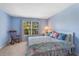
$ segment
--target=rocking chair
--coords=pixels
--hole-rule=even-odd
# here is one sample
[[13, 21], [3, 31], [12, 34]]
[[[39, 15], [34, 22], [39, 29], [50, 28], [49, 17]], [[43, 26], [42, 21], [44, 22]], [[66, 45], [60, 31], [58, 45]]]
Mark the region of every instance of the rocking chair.
[[14, 45], [12, 44], [21, 42], [20, 36], [21, 37], [19, 34], [18, 36], [16, 30], [10, 30], [9, 32], [11, 40], [10, 44]]

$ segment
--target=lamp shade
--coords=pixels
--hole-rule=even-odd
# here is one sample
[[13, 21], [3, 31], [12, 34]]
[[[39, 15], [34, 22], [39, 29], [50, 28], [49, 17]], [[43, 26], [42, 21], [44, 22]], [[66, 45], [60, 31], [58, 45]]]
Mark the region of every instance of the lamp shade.
[[44, 31], [47, 32], [48, 32], [49, 28], [48, 26], [45, 26]]
[[51, 32], [52, 31], [51, 27], [47, 26], [45, 26], [44, 29], [45, 32]]

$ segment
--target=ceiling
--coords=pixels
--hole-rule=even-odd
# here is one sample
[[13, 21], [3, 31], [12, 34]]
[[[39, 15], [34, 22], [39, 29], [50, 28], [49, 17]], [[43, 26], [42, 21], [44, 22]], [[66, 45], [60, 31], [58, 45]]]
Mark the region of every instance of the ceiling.
[[45, 19], [49, 18], [49, 17], [54, 15], [62, 11], [72, 5], [74, 5], [72, 3], [68, 4], [70, 3], [0, 3], [0, 9], [4, 11], [10, 15], [15, 16], [25, 17], [29, 17], [40, 18]]

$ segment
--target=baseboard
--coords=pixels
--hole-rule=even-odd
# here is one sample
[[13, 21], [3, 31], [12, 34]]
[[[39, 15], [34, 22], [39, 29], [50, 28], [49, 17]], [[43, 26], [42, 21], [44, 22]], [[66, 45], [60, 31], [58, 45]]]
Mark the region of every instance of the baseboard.
[[6, 47], [8, 43], [1, 45], [0, 48], [1, 49], [5, 47], [5, 45]]
[[0, 48], [1, 50], [4, 46], [5, 48], [5, 45], [1, 45], [3, 46], [0, 46]]

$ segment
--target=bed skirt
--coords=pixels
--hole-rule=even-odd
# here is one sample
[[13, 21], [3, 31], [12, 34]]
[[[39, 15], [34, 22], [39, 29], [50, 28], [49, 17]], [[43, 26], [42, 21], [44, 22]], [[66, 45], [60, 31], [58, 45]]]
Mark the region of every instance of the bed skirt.
[[67, 56], [69, 53], [69, 51], [65, 49], [60, 49], [56, 50], [50, 50], [42, 52], [40, 51], [39, 53], [39, 51], [31, 53], [30, 51], [28, 54], [25, 55], [30, 56]]

